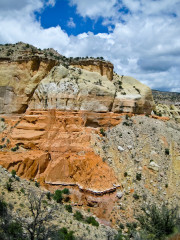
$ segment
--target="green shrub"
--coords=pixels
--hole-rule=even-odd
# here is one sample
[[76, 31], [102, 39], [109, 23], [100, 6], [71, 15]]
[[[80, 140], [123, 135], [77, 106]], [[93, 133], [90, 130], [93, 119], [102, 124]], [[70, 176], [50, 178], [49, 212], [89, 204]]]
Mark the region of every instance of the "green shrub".
[[124, 226], [121, 222], [120, 224], [120, 228], [123, 229], [124, 229]]
[[72, 213], [72, 206], [70, 205], [65, 205], [65, 209], [69, 212]]
[[58, 231], [58, 239], [61, 240], [75, 240], [75, 237], [73, 235], [73, 231], [68, 232], [68, 230], [64, 227], [62, 228]]
[[16, 175], [16, 171], [14, 170], [11, 171], [12, 177], [16, 178], [15, 177]]
[[60, 190], [56, 190], [54, 194], [53, 199], [58, 203], [62, 203], [63, 198], [62, 193], [62, 191]]
[[35, 186], [39, 188], [40, 187], [40, 183], [36, 181], [35, 182]]
[[127, 172], [124, 172], [124, 177], [127, 177], [128, 173], [127, 175]]
[[15, 145], [17, 146], [13, 148], [11, 148], [11, 151], [15, 152], [16, 151], [19, 149], [19, 145]]
[[12, 184], [11, 182], [7, 182], [5, 188], [6, 186], [6, 188], [9, 192], [12, 191], [13, 191]]
[[21, 193], [25, 194], [25, 192], [24, 188], [22, 188], [20, 189]]
[[64, 194], [68, 194], [66, 195], [70, 194], [70, 193], [69, 189], [65, 188], [62, 190], [63, 195]]
[[3, 118], [0, 119], [2, 120], [0, 121], [5, 122], [5, 119]]
[[84, 219], [84, 218], [80, 211], [76, 211], [76, 213], [72, 216], [74, 216], [76, 220], [81, 221]]
[[6, 214], [7, 210], [7, 204], [4, 200], [0, 199], [0, 217], [4, 216]]
[[151, 234], [153, 240], [164, 240], [166, 236], [167, 236], [173, 233], [177, 225], [178, 227], [180, 220], [180, 219], [178, 215], [178, 207], [170, 208], [169, 207], [163, 204], [159, 209], [154, 203], [152, 206], [148, 205], [147, 207], [142, 209], [144, 213], [144, 214], [139, 215], [135, 218], [139, 221], [142, 229], [146, 231], [150, 236]]
[[106, 134], [103, 128], [100, 129], [100, 134], [102, 134], [102, 136], [105, 136]]
[[46, 194], [47, 199], [50, 200], [51, 200], [51, 194], [52, 193], [48, 192]]
[[134, 199], [138, 200], [139, 199], [139, 195], [136, 193], [133, 194]]
[[169, 149], [167, 147], [165, 150], [165, 154], [168, 155], [169, 155]]
[[21, 238], [23, 232], [22, 225], [22, 224], [16, 221], [12, 221], [14, 222], [9, 223], [7, 227], [7, 230], [6, 231], [9, 236], [11, 236], [10, 240], [11, 239], [15, 239], [19, 240], [23, 238]]
[[140, 181], [141, 179], [141, 175], [142, 177], [141, 173], [136, 173], [136, 180]]
[[99, 224], [98, 222], [97, 222], [93, 216], [88, 216], [90, 217], [87, 217], [85, 221], [89, 224], [92, 224], [93, 226], [97, 226], [98, 228]]

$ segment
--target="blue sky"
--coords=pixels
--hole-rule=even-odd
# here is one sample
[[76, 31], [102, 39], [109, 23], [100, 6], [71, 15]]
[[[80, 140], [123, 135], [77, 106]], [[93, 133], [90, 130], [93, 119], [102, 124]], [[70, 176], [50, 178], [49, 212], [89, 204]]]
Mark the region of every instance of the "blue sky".
[[89, 31], [95, 33], [93, 34], [103, 33], [107, 33], [109, 32], [108, 28], [109, 27], [102, 24], [104, 18], [100, 17], [98, 19], [94, 20], [88, 17], [85, 18], [80, 15], [76, 13], [76, 7], [74, 6], [70, 6], [68, 1], [66, 0], [61, 0], [56, 2], [54, 7], [51, 7], [47, 8], [42, 12], [36, 12], [36, 19], [41, 21], [42, 28], [46, 28], [55, 27], [58, 25], [60, 25], [63, 31], [64, 30], [68, 35], [72, 35], [76, 36], [79, 34]]
[[19, 41], [27, 42], [43, 49], [51, 47], [55, 49], [60, 53], [68, 57], [85, 56], [102, 56], [113, 63], [117, 73], [121, 75], [128, 75], [134, 77], [154, 89], [180, 92], [180, 6], [180, 0], [90, 0], [20, 0], [16, 1], [12, 0], [0, 0], [0, 43], [15, 43]]

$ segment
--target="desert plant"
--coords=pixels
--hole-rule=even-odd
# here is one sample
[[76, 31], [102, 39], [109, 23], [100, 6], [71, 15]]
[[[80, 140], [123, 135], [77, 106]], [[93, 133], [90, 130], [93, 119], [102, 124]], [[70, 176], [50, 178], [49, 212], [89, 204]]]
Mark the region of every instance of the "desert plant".
[[6, 186], [5, 184], [6, 189], [10, 192], [11, 191], [13, 191], [12, 184], [12, 182], [6, 182]]
[[72, 213], [72, 206], [70, 205], [65, 205], [65, 209], [69, 212]]
[[98, 228], [99, 224], [98, 222], [97, 222], [93, 216], [88, 216], [90, 217], [87, 217], [85, 221], [89, 224], [92, 224], [93, 226], [97, 226]]
[[168, 208], [168, 206], [164, 204], [159, 208], [154, 204], [152, 206], [148, 205], [147, 207], [143, 208], [142, 209], [144, 214], [138, 215], [136, 218], [139, 222], [142, 229], [146, 231], [148, 235], [151, 235], [151, 239], [154, 240], [164, 240], [166, 236], [167, 236], [173, 233], [176, 227], [180, 223], [180, 219], [178, 215], [178, 207]]
[[62, 203], [63, 198], [62, 193], [62, 191], [60, 190], [56, 190], [54, 194], [53, 199], [58, 203]]
[[74, 215], [75, 219], [79, 221], [83, 221], [84, 218], [80, 211], [76, 211]]
[[103, 128], [100, 129], [100, 134], [102, 134], [102, 136], [105, 136], [106, 134]]
[[169, 149], [167, 148], [165, 148], [165, 154], [168, 155], [169, 155]]
[[36, 181], [35, 182], [35, 186], [39, 188], [40, 187], [40, 183]]
[[64, 240], [75, 240], [75, 237], [73, 235], [73, 231], [68, 232], [67, 228], [63, 227], [65, 228], [61, 228], [58, 232], [58, 239], [61, 240], [61, 239]]
[[16, 178], [15, 177], [16, 175], [16, 171], [14, 170], [11, 171], [12, 177]]
[[138, 200], [139, 199], [139, 195], [136, 193], [133, 194], [134, 199]]
[[66, 195], [70, 194], [70, 193], [69, 189], [65, 188], [62, 190], [63, 195], [64, 194], [68, 194]]
[[136, 180], [140, 181], [142, 176], [141, 173], [136, 173]]

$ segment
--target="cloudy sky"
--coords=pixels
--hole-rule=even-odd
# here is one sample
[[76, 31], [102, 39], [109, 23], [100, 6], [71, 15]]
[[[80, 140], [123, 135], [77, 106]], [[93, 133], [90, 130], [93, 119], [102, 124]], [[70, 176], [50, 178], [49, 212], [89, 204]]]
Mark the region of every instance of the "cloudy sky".
[[180, 92], [180, 0], [17, 0], [0, 0], [0, 43], [14, 43], [21, 41], [32, 44], [39, 48], [47, 48], [51, 47], [55, 49], [60, 53], [68, 57], [85, 56], [102, 56], [113, 63], [118, 74], [132, 76], [154, 89]]

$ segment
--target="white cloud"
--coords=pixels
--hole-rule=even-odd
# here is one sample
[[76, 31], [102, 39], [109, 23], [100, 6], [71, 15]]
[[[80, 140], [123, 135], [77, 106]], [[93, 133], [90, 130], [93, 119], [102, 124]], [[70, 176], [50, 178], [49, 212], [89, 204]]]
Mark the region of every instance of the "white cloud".
[[101, 16], [102, 17], [109, 17], [114, 16], [116, 11], [116, 7], [117, 1], [115, 0], [98, 0], [100, 1], [94, 0], [70, 0], [70, 4], [73, 5], [75, 5], [77, 8], [77, 13], [84, 17], [89, 17], [93, 19]]
[[75, 25], [74, 21], [72, 17], [70, 17], [68, 22], [67, 25], [67, 26], [71, 28], [75, 28], [76, 27], [76, 23]]
[[[166, 89], [179, 91], [180, 85], [180, 26], [179, 22], [180, 18], [180, 4], [179, 0], [160, 0], [156, 1], [150, 0], [124, 0], [121, 5], [115, 0], [103, 0], [99, 1], [91, 0], [70, 0], [71, 4], [77, 5], [77, 12], [84, 17], [89, 17], [96, 20], [100, 16], [104, 17], [104, 23], [108, 24], [111, 31], [108, 33], [100, 33], [95, 35], [91, 32], [87, 32], [74, 36], [68, 36], [59, 26], [43, 29], [40, 23], [36, 19], [34, 15], [34, 11], [42, 11], [49, 3], [52, 7], [56, 2], [53, 0], [19, 0], [16, 5], [13, 0], [1, 0], [0, 5], [0, 42], [5, 43], [9, 42], [14, 43], [20, 41], [27, 42], [42, 48], [53, 47], [62, 54], [68, 56], [102, 56], [114, 63], [116, 73], [123, 75], [128, 75], [133, 76], [154, 89]], [[74, 20], [70, 18], [69, 24], [73, 27]], [[125, 15], [124, 9], [129, 9], [129, 13]], [[118, 12], [119, 7], [124, 7], [123, 10]], [[111, 27], [111, 22], [115, 23], [113, 29]], [[122, 23], [121, 19], [125, 20]]]

